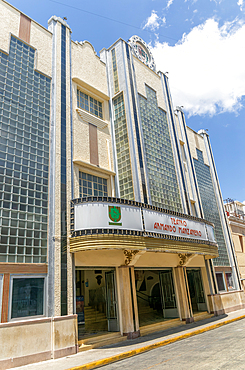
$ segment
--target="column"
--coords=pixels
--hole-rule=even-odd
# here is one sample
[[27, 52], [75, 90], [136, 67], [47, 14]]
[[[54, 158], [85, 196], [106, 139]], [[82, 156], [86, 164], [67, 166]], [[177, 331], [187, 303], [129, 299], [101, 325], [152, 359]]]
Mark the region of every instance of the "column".
[[192, 310], [191, 302], [190, 298], [189, 293], [187, 278], [185, 267], [179, 266], [175, 268], [174, 267], [174, 272], [176, 284], [176, 293], [178, 298], [180, 315], [180, 319], [184, 321], [186, 321], [186, 323], [190, 323], [194, 321]]
[[120, 322], [122, 327], [121, 328], [121, 333], [131, 339], [139, 336], [139, 332], [135, 332], [134, 325], [133, 309], [132, 302], [131, 283], [129, 267], [127, 266], [120, 266], [117, 271], [118, 272], [117, 276], [118, 284], [118, 291], [120, 306], [120, 312], [121, 318]]

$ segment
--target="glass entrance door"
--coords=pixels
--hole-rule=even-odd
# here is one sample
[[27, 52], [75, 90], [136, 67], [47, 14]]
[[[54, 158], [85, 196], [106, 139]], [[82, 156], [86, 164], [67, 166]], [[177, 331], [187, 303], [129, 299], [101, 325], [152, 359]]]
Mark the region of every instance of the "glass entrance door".
[[108, 325], [108, 331], [118, 331], [117, 308], [117, 304], [115, 286], [115, 278], [114, 271], [109, 271], [111, 272], [105, 272], [106, 292], [107, 315]]
[[174, 288], [172, 275], [172, 271], [167, 270], [169, 271], [161, 271], [159, 274], [159, 278], [161, 286], [162, 296], [162, 305], [164, 318], [174, 318], [178, 317], [178, 311], [176, 303]]
[[162, 321], [165, 319], [175, 318], [179, 317], [176, 303], [172, 272], [171, 268], [167, 270], [135, 270], [135, 281], [139, 320], [140, 326], [152, 324]]
[[200, 269], [187, 269], [187, 276], [192, 307], [193, 312], [207, 311], [207, 306], [206, 304], [204, 291], [202, 282], [201, 273]]
[[119, 329], [117, 314], [117, 304], [115, 282], [115, 275], [114, 270], [106, 269], [76, 269], [76, 312], [78, 316], [78, 329], [79, 339], [88, 335], [102, 333], [108, 331], [118, 331]]

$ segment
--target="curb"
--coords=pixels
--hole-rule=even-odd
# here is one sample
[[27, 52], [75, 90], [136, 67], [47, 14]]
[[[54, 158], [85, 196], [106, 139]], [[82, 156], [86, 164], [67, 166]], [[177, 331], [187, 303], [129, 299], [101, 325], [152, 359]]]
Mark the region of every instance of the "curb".
[[125, 352], [106, 358], [98, 360], [82, 365], [70, 368], [67, 370], [89, 370], [93, 369], [116, 362], [121, 360], [126, 359], [139, 354], [173, 343], [193, 336], [199, 334], [206, 332], [225, 325], [245, 318], [245, 315], [243, 315], [238, 317], [220, 322], [200, 329], [194, 330], [191, 332], [168, 339], [158, 342], [136, 349]]

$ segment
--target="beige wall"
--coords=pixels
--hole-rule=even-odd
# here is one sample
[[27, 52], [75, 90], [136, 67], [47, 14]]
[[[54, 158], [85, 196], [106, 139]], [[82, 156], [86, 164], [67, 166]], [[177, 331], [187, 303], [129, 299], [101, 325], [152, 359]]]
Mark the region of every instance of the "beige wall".
[[75, 314], [71, 316], [57, 317], [54, 319], [49, 318], [5, 323], [7, 324], [0, 324], [0, 341], [1, 345], [0, 350], [0, 368], [5, 369], [54, 358], [56, 358], [75, 353], [77, 352], [77, 318]]
[[106, 73], [106, 69], [105, 65], [96, 54], [92, 45], [87, 41], [81, 42], [83, 43], [72, 42], [72, 78], [77, 78], [105, 94], [106, 95], [108, 94]]
[[[230, 216], [228, 219], [233, 241], [239, 269], [241, 279], [245, 279], [245, 220], [238, 218], [240, 217]], [[245, 280], [242, 280], [242, 285], [244, 292], [245, 290]]]
[[[86, 267], [100, 266], [109, 267], [122, 266], [125, 262], [125, 257], [123, 249], [115, 250], [110, 250], [107, 249], [103, 250], [91, 250], [76, 252], [75, 255], [75, 266]], [[146, 252], [142, 251], [144, 252], [139, 252], [132, 261], [133, 266], [139, 268], [152, 268], [175, 267], [179, 265], [180, 259], [177, 253], [166, 253]], [[186, 264], [187, 267], [205, 267], [204, 255], [194, 255]]]
[[52, 74], [52, 34], [48, 31], [38, 24], [32, 21], [31, 26], [30, 43], [33, 47], [37, 49], [36, 54], [35, 68], [39, 71], [49, 76], [53, 75]]
[[[72, 74], [73, 82], [72, 86], [73, 114], [73, 160], [76, 161], [74, 167], [74, 179], [75, 197], [79, 197], [79, 171], [81, 171], [105, 178], [107, 179], [109, 195], [114, 195], [114, 186], [111, 182], [111, 177], [114, 169], [109, 110], [109, 98], [107, 90], [107, 86], [106, 67], [96, 54], [93, 47], [89, 42], [77, 43], [72, 42]], [[83, 111], [79, 113], [77, 110], [77, 89], [97, 100], [102, 103], [103, 119], [97, 117]], [[97, 128], [97, 139], [99, 166], [90, 164], [90, 152], [89, 129], [89, 124], [94, 124]]]
[[135, 71], [137, 88], [138, 92], [139, 93], [145, 97], [146, 97], [146, 94], [145, 85], [147, 85], [156, 91], [158, 103], [158, 106], [166, 111], [165, 98], [163, 94], [163, 89], [161, 83], [161, 79], [158, 74], [153, 71], [149, 68], [137, 58], [133, 56]]
[[207, 165], [209, 165], [204, 143], [204, 140], [201, 135], [200, 135], [188, 127], [187, 128], [187, 135], [189, 140], [189, 144], [192, 157], [196, 159], [198, 159], [197, 155], [196, 148], [203, 152], [204, 163]]
[[245, 298], [244, 291], [231, 291], [233, 292], [229, 292], [221, 293], [211, 296], [210, 297], [213, 306], [213, 310], [216, 315], [219, 315], [230, 312], [245, 308]]
[[1, 18], [4, 19], [4, 22], [1, 22], [0, 33], [0, 49], [8, 54], [9, 50], [10, 32], [17, 37], [19, 33], [19, 28], [20, 12], [13, 7], [6, 3], [2, 1], [0, 1], [0, 10]]
[[[37, 49], [36, 53], [35, 68], [39, 71], [51, 77], [52, 67], [52, 34], [42, 26], [32, 20], [31, 22], [30, 41], [31, 46]], [[5, 20], [1, 23], [0, 32], [0, 49], [5, 52], [9, 54], [9, 49], [10, 35], [12, 34], [17, 37], [19, 36], [20, 14], [22, 13], [9, 4], [4, 2], [5, 1], [0, 1], [0, 10], [1, 18]]]

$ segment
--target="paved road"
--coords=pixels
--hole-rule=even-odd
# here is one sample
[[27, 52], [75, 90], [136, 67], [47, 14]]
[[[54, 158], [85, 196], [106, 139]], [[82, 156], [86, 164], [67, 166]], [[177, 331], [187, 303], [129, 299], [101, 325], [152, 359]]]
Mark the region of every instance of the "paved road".
[[238, 321], [193, 337], [150, 351], [116, 363], [101, 367], [100, 370], [114, 370], [118, 369], [131, 370], [160, 370], [164, 369], [171, 370], [192, 370], [196, 369], [201, 370], [245, 370], [245, 319]]

